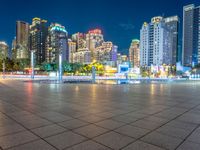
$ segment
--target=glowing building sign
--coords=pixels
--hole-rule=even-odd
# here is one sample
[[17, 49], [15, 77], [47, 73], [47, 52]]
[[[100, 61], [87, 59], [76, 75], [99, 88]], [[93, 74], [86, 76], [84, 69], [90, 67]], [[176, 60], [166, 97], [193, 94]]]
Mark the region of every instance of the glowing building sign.
[[52, 31], [58, 31], [67, 33], [67, 31], [62, 27], [58, 26], [54, 26], [51, 30]]
[[95, 30], [90, 30], [89, 33], [92, 34], [102, 34], [102, 31], [99, 29], [93, 29]]

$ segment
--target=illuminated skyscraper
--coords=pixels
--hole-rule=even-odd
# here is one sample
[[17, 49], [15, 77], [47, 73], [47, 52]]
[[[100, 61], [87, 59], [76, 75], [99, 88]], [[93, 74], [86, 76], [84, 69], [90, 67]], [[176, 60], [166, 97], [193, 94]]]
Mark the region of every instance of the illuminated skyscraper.
[[114, 43], [110, 42], [103, 42], [102, 45], [96, 48], [95, 47], [94, 56], [94, 60], [101, 63], [106, 64], [108, 62], [116, 62], [117, 60], [117, 51], [118, 47], [112, 44]]
[[170, 17], [164, 18], [164, 21], [165, 25], [172, 34], [172, 64], [175, 65], [176, 65], [176, 63], [180, 61], [179, 56], [180, 54], [181, 56], [181, 52], [178, 49], [178, 38], [179, 32], [178, 34], [179, 30], [179, 20], [178, 16], [174, 16]]
[[35, 52], [35, 56], [36, 64], [41, 65], [45, 60], [45, 55], [46, 57], [45, 51], [46, 53], [46, 43], [48, 32], [47, 21], [45, 20], [43, 20], [39, 18], [33, 18], [32, 23], [32, 25], [30, 25], [30, 50], [33, 50]]
[[149, 24], [145, 22], [143, 25], [141, 30], [140, 31], [140, 65], [143, 66], [149, 66], [153, 65], [158, 66], [165, 64], [172, 65], [173, 63], [173, 58], [172, 54], [173, 48], [173, 33], [165, 23], [165, 22], [164, 18], [159, 16], [160, 17], [156, 17], [152, 18], [150, 23]]
[[68, 43], [68, 34], [64, 26], [60, 25], [61, 24], [53, 23], [55, 24], [51, 24], [51, 26], [49, 28], [49, 32], [47, 40], [46, 60], [49, 63], [58, 63], [59, 61], [59, 55], [61, 52], [62, 56], [62, 60], [68, 62], [69, 60]]
[[97, 29], [93, 29], [95, 30], [90, 30], [86, 35], [86, 39], [87, 47], [91, 52], [91, 56], [92, 62], [95, 58], [94, 57], [94, 52], [97, 47], [101, 46], [104, 41], [103, 35], [101, 30]]
[[188, 5], [183, 8], [183, 41], [182, 52], [183, 56], [182, 57], [183, 65], [186, 66], [194, 66], [200, 64], [200, 6], [196, 7], [192, 4], [193, 5]]
[[29, 24], [25, 22], [21, 21], [17, 21], [16, 24], [16, 58], [19, 59], [28, 59], [29, 57]]
[[132, 67], [139, 67], [140, 65], [140, 48], [139, 50], [140, 41], [136, 39], [134, 39], [134, 41], [133, 39], [130, 47], [129, 50], [129, 60], [130, 62]]
[[76, 43], [77, 49], [78, 50], [79, 49], [83, 49], [87, 48], [86, 41], [86, 35], [83, 33], [78, 33], [80, 32], [73, 34], [72, 37], [72, 41]]
[[73, 63], [89, 64], [91, 63], [91, 50], [90, 52], [87, 48], [85, 49], [79, 49], [79, 51], [75, 52], [73, 55]]
[[0, 60], [3, 60], [7, 58], [8, 56], [8, 50], [9, 48], [6, 42], [0, 41]]
[[12, 48], [11, 53], [12, 51], [12, 57], [11, 55], [12, 60], [15, 60], [17, 58], [17, 54], [16, 43], [16, 37], [15, 37], [12, 42]]
[[70, 39], [68, 40], [68, 44], [69, 58], [69, 63], [73, 63], [73, 55], [77, 52], [76, 47], [76, 42], [74, 42]]

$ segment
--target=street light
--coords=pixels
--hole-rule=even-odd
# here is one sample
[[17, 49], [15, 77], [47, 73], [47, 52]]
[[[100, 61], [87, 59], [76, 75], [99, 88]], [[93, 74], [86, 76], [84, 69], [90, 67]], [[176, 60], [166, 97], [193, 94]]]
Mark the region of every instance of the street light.
[[60, 51], [59, 56], [59, 82], [63, 81], [62, 80], [62, 53]]
[[33, 81], [34, 77], [34, 52], [35, 51], [31, 50], [31, 78]]
[[92, 66], [92, 83], [94, 84], [96, 81], [96, 70], [95, 66]]

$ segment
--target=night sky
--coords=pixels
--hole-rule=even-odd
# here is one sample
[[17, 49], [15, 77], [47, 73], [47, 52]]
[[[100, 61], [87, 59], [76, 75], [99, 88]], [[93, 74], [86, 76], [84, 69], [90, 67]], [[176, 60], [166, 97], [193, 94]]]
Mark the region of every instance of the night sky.
[[139, 38], [139, 32], [142, 24], [145, 21], [149, 22], [152, 17], [160, 15], [165, 16], [179, 15], [182, 19], [182, 10], [183, 6], [189, 4], [193, 3], [196, 5], [200, 5], [200, 0], [133, 0], [53, 0], [1, 0], [0, 14], [1, 18], [0, 29], [0, 40], [4, 40], [11, 45], [11, 42], [15, 35], [15, 24], [16, 20], [22, 20], [31, 23], [31, 19], [34, 17], [39, 17], [48, 20], [49, 23], [54, 22], [60, 23], [65, 26], [70, 35], [76, 32], [86, 32], [90, 29], [99, 28], [103, 30], [105, 40], [110, 41], [119, 46], [119, 51], [127, 54], [131, 40], [135, 38]]

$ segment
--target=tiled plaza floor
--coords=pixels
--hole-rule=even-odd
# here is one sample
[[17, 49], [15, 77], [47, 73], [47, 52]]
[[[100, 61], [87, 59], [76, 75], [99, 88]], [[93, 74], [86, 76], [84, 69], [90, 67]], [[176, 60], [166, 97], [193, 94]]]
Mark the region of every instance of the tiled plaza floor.
[[126, 85], [116, 85], [66, 84], [59, 85], [57, 84], [42, 84], [18, 81], [0, 80], [0, 149], [7, 150], [200, 150], [200, 82], [175, 83], [167, 84], [148, 84]]

